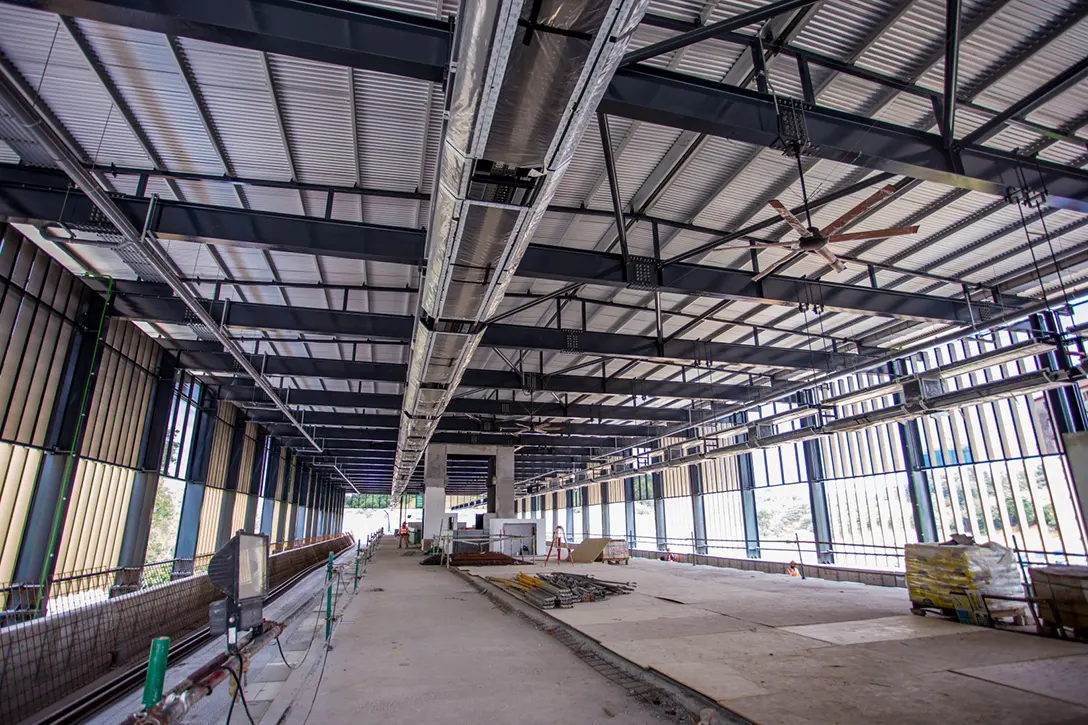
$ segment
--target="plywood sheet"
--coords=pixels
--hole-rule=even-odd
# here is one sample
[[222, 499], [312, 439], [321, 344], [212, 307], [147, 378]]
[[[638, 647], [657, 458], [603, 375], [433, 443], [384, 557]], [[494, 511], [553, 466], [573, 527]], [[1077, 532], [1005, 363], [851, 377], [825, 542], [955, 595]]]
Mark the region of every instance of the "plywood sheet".
[[611, 540], [608, 538], [587, 538], [571, 551], [570, 556], [571, 560], [576, 563], [591, 563], [596, 561], [600, 557]]

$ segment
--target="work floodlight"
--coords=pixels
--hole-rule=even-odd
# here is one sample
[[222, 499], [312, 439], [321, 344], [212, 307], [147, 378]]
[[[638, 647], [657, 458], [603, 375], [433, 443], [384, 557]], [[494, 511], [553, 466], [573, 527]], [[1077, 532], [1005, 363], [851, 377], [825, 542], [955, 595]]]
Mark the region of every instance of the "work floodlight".
[[228, 598], [212, 603], [210, 611], [210, 628], [218, 633], [252, 629], [261, 625], [263, 621], [263, 602], [267, 593], [268, 565], [268, 536], [261, 534], [253, 534], [240, 531], [212, 556], [207, 573], [212, 584], [225, 593]]

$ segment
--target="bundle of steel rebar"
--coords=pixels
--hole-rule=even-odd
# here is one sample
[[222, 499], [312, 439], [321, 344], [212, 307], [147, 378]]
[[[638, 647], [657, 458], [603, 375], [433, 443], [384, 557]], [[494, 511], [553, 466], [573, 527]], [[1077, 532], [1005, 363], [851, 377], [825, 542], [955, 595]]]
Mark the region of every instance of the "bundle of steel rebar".
[[528, 577], [520, 573], [517, 577], [504, 577], [498, 576], [486, 577], [490, 581], [502, 586], [516, 596], [541, 609], [551, 609], [557, 605], [556, 597], [542, 589], [535, 577]]
[[630, 583], [623, 583], [600, 580], [586, 575], [566, 573], [539, 574], [540, 578], [552, 586], [570, 593], [575, 601], [589, 602], [602, 600], [610, 596], [626, 594], [634, 590], [634, 585]]

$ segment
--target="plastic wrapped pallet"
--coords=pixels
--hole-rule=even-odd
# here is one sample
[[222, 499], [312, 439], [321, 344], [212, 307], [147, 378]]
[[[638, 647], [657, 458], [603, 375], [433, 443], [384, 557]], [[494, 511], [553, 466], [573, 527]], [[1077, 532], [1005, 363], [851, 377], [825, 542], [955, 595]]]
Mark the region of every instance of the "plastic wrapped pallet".
[[[917, 606], [957, 609], [952, 592], [960, 592], [1017, 597], [1023, 596], [1019, 569], [1013, 551], [991, 542], [981, 545], [909, 544], [905, 546], [906, 580], [911, 601]], [[1014, 609], [1018, 607], [1003, 603], [995, 608]]]
[[1052, 565], [1031, 570], [1032, 585], [1035, 596], [1047, 601], [1039, 602], [1038, 607], [1040, 617], [1050, 625], [1060, 624], [1064, 626], [1088, 630], [1088, 566], [1064, 566]]

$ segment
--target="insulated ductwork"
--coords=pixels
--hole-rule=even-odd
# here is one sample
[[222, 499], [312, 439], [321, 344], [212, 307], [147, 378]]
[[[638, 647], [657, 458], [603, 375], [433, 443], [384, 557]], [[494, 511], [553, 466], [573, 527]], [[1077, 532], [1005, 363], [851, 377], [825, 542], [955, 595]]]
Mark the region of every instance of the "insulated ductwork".
[[480, 341], [488, 319], [495, 313], [526, 247], [582, 137], [644, 11], [648, 0], [506, 0], [464, 3], [458, 21], [446, 97], [446, 121], [436, 169], [427, 240], [427, 259], [420, 290], [395, 462], [393, 494], [402, 493]]

